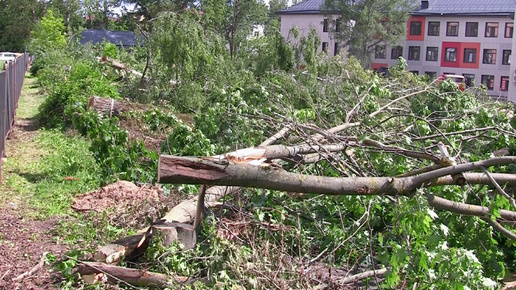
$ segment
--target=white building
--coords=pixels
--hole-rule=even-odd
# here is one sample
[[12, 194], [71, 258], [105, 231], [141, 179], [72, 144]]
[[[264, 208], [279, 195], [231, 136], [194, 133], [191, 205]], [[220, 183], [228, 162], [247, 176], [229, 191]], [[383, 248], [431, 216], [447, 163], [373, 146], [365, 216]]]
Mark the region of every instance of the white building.
[[307, 0], [278, 12], [281, 18], [281, 33], [284, 38], [288, 40], [290, 30], [295, 26], [297, 26], [300, 32], [300, 36], [307, 36], [311, 28], [315, 29], [321, 41], [319, 48], [320, 51], [326, 51], [330, 55], [334, 55], [340, 52], [340, 48], [338, 43], [334, 41], [330, 32], [332, 29], [329, 25], [334, 25], [329, 17], [322, 12], [321, 8], [326, 0]]
[[[392, 46], [378, 45], [372, 57], [372, 70], [391, 66], [396, 63], [399, 55], [407, 59], [407, 69], [415, 73], [432, 75], [449, 74], [463, 75], [470, 86], [486, 85], [489, 94], [516, 102], [516, 60], [512, 53], [516, 48], [516, 41], [513, 36], [515, 4], [513, 0], [431, 0], [421, 2], [421, 8], [413, 12], [407, 24], [407, 36], [401, 43]], [[335, 43], [325, 26], [329, 21], [321, 9], [326, 0], [308, 0], [281, 11], [281, 32], [284, 37], [288, 37], [289, 29], [295, 25], [299, 27], [302, 34], [306, 34], [310, 26], [314, 26], [323, 43], [320, 48], [321, 51], [325, 45], [330, 55], [335, 53]]]

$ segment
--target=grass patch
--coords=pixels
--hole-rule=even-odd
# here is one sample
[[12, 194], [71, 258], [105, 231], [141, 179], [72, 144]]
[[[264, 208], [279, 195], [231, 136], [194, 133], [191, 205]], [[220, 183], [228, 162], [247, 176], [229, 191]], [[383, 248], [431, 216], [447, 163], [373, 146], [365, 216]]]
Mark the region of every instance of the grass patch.
[[90, 213], [86, 219], [81, 213], [76, 213], [71, 207], [75, 196], [99, 188], [102, 177], [98, 173], [97, 166], [89, 149], [90, 143], [87, 139], [73, 134], [66, 134], [58, 130], [41, 130], [30, 139], [18, 140], [16, 145], [2, 168], [4, 184], [0, 186], [2, 194], [3, 204], [14, 203], [27, 217], [42, 220], [58, 216], [59, 220], [53, 234], [57, 242], [89, 248], [96, 244], [111, 241], [125, 234], [128, 230], [115, 227], [110, 224], [108, 213]]
[[36, 125], [40, 106], [45, 100], [46, 96], [40, 92], [36, 84], [36, 79], [26, 75], [17, 110], [16, 121], [17, 126], [12, 130], [12, 138], [7, 142], [6, 155], [2, 167], [2, 183], [0, 183], [0, 208], [15, 208], [22, 215], [30, 219], [46, 220], [58, 217], [58, 222], [52, 232], [56, 243], [62, 243], [85, 249], [93, 249], [95, 244], [106, 243], [126, 234], [127, 230], [115, 227], [110, 222], [109, 213], [90, 213], [86, 215], [74, 211], [71, 206], [76, 195], [98, 189], [103, 179], [90, 150], [91, 141], [78, 135], [75, 131], [46, 130]]
[[27, 72], [25, 76], [24, 82], [22, 90], [23, 96], [20, 98], [17, 110], [17, 119], [33, 119], [37, 116], [39, 107], [44, 101], [46, 96], [40, 93], [40, 91], [36, 84], [37, 78], [33, 77]]
[[34, 135], [32, 139], [22, 140], [12, 147], [11, 157], [7, 158], [3, 168], [4, 175], [4, 182], [11, 193], [9, 198], [13, 200], [22, 201], [35, 211], [29, 212], [33, 217], [44, 218], [54, 215], [70, 214], [73, 197], [78, 194], [98, 188], [100, 176], [96, 176], [96, 164], [88, 149], [89, 143], [86, 139], [75, 136], [67, 137], [61, 132], [54, 130], [52, 131], [41, 131]]
[[34, 191], [30, 199], [30, 204], [36, 208], [38, 213], [42, 217], [47, 217], [53, 215], [70, 214], [73, 197], [79, 194], [96, 189], [99, 185], [99, 181], [101, 177], [96, 175], [96, 164], [89, 150], [89, 143], [86, 139], [76, 136], [72, 136], [68, 137], [56, 130], [54, 131], [42, 131], [35, 141], [40, 146], [48, 153], [38, 160], [35, 164], [39, 172], [35, 171], [33, 175], [27, 175], [29, 181], [35, 183]]

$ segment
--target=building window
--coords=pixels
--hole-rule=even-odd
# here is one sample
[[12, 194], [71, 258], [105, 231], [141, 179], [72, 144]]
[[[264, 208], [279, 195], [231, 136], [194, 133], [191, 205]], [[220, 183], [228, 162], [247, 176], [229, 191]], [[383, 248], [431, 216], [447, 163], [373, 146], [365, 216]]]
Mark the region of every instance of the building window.
[[420, 60], [420, 47], [418, 46], [409, 46], [409, 53], [408, 60]]
[[511, 50], [503, 50], [503, 55], [502, 64], [505, 65], [510, 65]]
[[466, 23], [466, 27], [465, 36], [468, 37], [478, 37], [478, 22], [468, 22]]
[[341, 51], [339, 43], [336, 42], [334, 45], [334, 56], [338, 55], [338, 53], [339, 55]]
[[445, 51], [445, 61], [448, 62], [456, 62], [457, 60], [457, 48], [446, 48]]
[[428, 23], [428, 35], [431, 36], [439, 36], [440, 32], [440, 22], [430, 21]]
[[386, 57], [386, 45], [376, 45], [375, 48], [375, 58], [380, 59], [385, 59]]
[[486, 24], [485, 37], [497, 37], [498, 33], [498, 22], [487, 22]]
[[493, 90], [494, 86], [494, 76], [492, 75], [482, 75], [481, 78], [481, 83], [486, 86], [488, 90]]
[[328, 42], [322, 42], [322, 52], [327, 53], [328, 49]]
[[410, 24], [410, 35], [421, 35], [422, 26], [422, 22], [420, 21], [412, 21]]
[[483, 63], [486, 64], [496, 64], [496, 49], [484, 49], [483, 58]]
[[514, 23], [512, 22], [507, 22], [505, 26], [505, 38], [511, 38], [513, 37]]
[[477, 50], [475, 49], [469, 48], [465, 48], [464, 51], [464, 60], [463, 58], [464, 63], [476, 63], [476, 56]]
[[438, 59], [438, 47], [427, 47], [426, 61], [437, 61]]
[[416, 75], [419, 75], [419, 71], [415, 70], [410, 70], [410, 72]]
[[427, 75], [429, 79], [435, 79], [437, 74], [437, 72], [431, 72], [425, 71], [425, 75]]
[[335, 32], [339, 32], [340, 31], [341, 19], [339, 18], [337, 18], [335, 22]]
[[465, 83], [467, 87], [473, 87], [474, 85], [475, 75], [473, 74], [463, 74], [463, 75], [465, 79]]
[[457, 22], [447, 22], [447, 30], [446, 35], [449, 36], [458, 36], [459, 27], [459, 23]]
[[500, 89], [502, 91], [508, 91], [509, 83], [509, 77], [507, 76], [501, 76]]
[[323, 20], [323, 32], [328, 32], [329, 24], [328, 26], [329, 22], [329, 18], [328, 20], [327, 18]]
[[403, 47], [401, 46], [396, 46], [391, 49], [391, 59], [397, 59], [402, 56], [403, 52]]

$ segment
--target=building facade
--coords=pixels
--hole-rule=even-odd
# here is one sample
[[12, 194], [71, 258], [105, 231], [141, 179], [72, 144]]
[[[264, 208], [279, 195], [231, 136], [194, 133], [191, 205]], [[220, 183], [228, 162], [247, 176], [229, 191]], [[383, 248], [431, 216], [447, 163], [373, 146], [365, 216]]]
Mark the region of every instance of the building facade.
[[339, 53], [341, 49], [338, 43], [333, 39], [331, 31], [335, 31], [335, 23], [332, 18], [325, 15], [321, 9], [323, 7], [325, 0], [307, 0], [278, 12], [281, 18], [281, 35], [287, 40], [291, 39], [290, 30], [294, 27], [298, 27], [301, 36], [307, 36], [311, 28], [314, 28], [321, 41], [318, 50], [321, 51], [326, 51], [330, 55], [335, 55]]
[[[514, 37], [514, 19], [515, 5], [514, 0], [492, 0], [488, 1], [476, 0], [431, 0], [421, 2], [421, 8], [413, 12], [407, 24], [407, 31], [406, 38], [398, 44], [392, 45], [379, 44], [375, 48], [372, 58], [372, 69], [377, 70], [390, 67], [395, 64], [400, 56], [407, 60], [407, 69], [418, 74], [425, 74], [435, 77], [442, 74], [464, 75], [467, 86], [477, 86], [484, 84], [489, 95], [516, 102], [516, 61], [511, 52], [516, 49], [516, 41]], [[324, 22], [328, 22], [320, 8], [324, 5], [324, 0], [308, 0], [280, 12], [282, 25], [281, 29], [282, 35], [287, 36], [289, 28], [295, 25], [305, 27], [310, 19], [309, 25], [318, 26], [318, 31], [321, 41], [335, 44], [330, 35], [323, 31]], [[318, 4], [319, 10], [312, 9], [309, 17], [301, 12], [304, 3], [310, 3], [312, 7]], [[320, 50], [324, 50], [321, 44]]]

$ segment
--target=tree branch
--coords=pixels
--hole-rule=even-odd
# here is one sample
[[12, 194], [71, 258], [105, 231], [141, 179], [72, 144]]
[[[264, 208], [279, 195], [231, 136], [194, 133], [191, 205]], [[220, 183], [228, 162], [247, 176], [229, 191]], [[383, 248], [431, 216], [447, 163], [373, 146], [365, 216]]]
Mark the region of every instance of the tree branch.
[[489, 217], [482, 218], [482, 220], [483, 220], [489, 224], [497, 231], [501, 233], [510, 239], [515, 240], [516, 240], [516, 234], [515, 234], [504, 227], [499, 223], [498, 222], [493, 220]]
[[513, 209], [516, 209], [516, 203], [514, 199], [510, 195], [505, 192], [491, 174], [486, 168], [482, 167], [482, 169], [489, 179], [491, 183], [495, 186], [497, 192], [508, 199], [513, 207]]
[[347, 284], [362, 280], [366, 278], [372, 277], [375, 276], [382, 276], [386, 274], [387, 272], [387, 268], [380, 268], [382, 269], [372, 270], [368, 271], [340, 279], [338, 282], [341, 284]]
[[[456, 202], [436, 196], [432, 194], [426, 194], [429, 205], [437, 209], [444, 210], [465, 215], [482, 217], [483, 218], [489, 218], [490, 214], [489, 208], [487, 207]], [[516, 212], [512, 211], [504, 210], [500, 210], [499, 212], [502, 219], [510, 221], [516, 221]]]
[[[387, 177], [330, 177], [306, 175], [287, 172], [272, 164], [264, 163], [260, 166], [238, 163], [231, 163], [226, 160], [213, 160], [209, 157], [181, 157], [161, 155], [158, 167], [158, 180], [162, 183], [178, 183], [237, 186], [272, 189], [272, 190], [291, 191], [303, 193], [317, 193], [335, 195], [402, 195], [411, 196], [416, 188], [423, 186], [435, 186], [440, 184], [436, 182], [441, 177], [458, 173], [479, 169], [486, 166], [501, 165], [516, 163], [516, 156], [491, 158], [486, 160], [462, 164], [439, 169], [419, 175], [401, 178]], [[476, 179], [466, 181], [475, 183]]]

